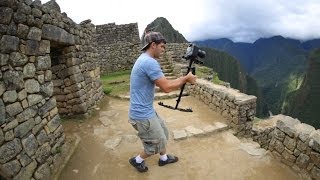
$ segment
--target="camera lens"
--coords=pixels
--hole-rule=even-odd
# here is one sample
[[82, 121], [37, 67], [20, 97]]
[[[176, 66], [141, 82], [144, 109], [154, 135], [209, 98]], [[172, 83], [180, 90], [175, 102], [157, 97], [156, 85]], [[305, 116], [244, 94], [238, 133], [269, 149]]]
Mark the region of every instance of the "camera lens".
[[199, 49], [198, 51], [198, 55], [200, 58], [204, 58], [206, 54], [206, 52]]

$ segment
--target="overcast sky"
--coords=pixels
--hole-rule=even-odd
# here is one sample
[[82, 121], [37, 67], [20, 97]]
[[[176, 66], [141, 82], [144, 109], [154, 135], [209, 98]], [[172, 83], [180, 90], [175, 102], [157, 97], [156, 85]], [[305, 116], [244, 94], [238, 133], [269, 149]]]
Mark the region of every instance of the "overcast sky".
[[[143, 0], [91, 0], [87, 1], [81, 0], [55, 0], [59, 5], [62, 12], [66, 12], [71, 19], [78, 23], [87, 19], [91, 19], [93, 24], [98, 25], [110, 23], [123, 24], [134, 23], [138, 23], [140, 36], [146, 26], [158, 17], [163, 17], [167, 19], [173, 27], [177, 30], [189, 41], [208, 39], [228, 38], [236, 42], [253, 42], [261, 37], [270, 37], [276, 35], [281, 35], [288, 38], [292, 38], [302, 40], [307, 40], [316, 38], [320, 38], [320, 0], [163, 0], [159, 1]], [[42, 0], [43, 4], [49, 0]]]

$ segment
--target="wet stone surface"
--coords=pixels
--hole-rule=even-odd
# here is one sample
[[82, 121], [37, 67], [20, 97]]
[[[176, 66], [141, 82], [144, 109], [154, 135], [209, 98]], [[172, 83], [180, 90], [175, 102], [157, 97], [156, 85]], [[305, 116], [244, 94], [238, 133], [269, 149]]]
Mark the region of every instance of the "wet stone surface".
[[[303, 179], [288, 167], [275, 159], [265, 150], [260, 148], [258, 144], [249, 139], [239, 139], [233, 135], [232, 131], [225, 127], [226, 121], [221, 115], [212, 111], [204, 104], [192, 97], [183, 97], [178, 107], [185, 108], [192, 106], [194, 112], [189, 113], [171, 110], [158, 105], [156, 100], [154, 105], [160, 117], [164, 119], [170, 132], [170, 137], [167, 152], [175, 155], [179, 157], [179, 162], [161, 167], [157, 166], [159, 155], [152, 156], [145, 161], [150, 170], [146, 173], [138, 173], [128, 162], [129, 158], [136, 155], [143, 148], [135, 130], [128, 122], [128, 101], [105, 97], [97, 110], [90, 119], [76, 119], [66, 120], [62, 122], [66, 134], [70, 134], [77, 133], [81, 138], [79, 145], [69, 162], [60, 175], [61, 180], [77, 179], [81, 180], [89, 179], [93, 180], [112, 179], [170, 179], [174, 180], [181, 179], [200, 179], [257, 180], [265, 180], [269, 179], [278, 180], [290, 179], [291, 180]], [[187, 128], [201, 130], [204, 136], [187, 136]], [[186, 136], [178, 140], [174, 140], [174, 132], [184, 131]], [[176, 101], [174, 99], [162, 101], [167, 104], [174, 105]]]

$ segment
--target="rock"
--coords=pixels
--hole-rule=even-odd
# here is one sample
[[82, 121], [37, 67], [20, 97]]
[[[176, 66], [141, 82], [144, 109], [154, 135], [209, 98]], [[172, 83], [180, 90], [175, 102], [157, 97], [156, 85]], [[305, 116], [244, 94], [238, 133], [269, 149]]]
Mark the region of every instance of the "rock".
[[199, 136], [204, 135], [204, 131], [200, 129], [198, 129], [192, 126], [189, 126], [185, 128], [186, 131], [189, 137], [194, 136]]
[[173, 132], [173, 136], [174, 140], [182, 140], [187, 138], [187, 132], [184, 130], [174, 130]]
[[105, 141], [104, 145], [107, 149], [114, 150], [120, 143], [122, 139], [121, 137], [116, 137], [116, 138]]
[[138, 138], [139, 140], [138, 136], [134, 135], [124, 135], [123, 138], [126, 142], [133, 143], [137, 142]]
[[249, 154], [255, 156], [261, 156], [265, 155], [267, 151], [264, 149], [259, 147], [261, 146], [257, 143], [251, 142], [247, 142], [245, 143], [240, 143], [239, 147], [243, 150], [247, 152]]
[[100, 117], [99, 120], [102, 124], [106, 127], [110, 125], [111, 125], [112, 121], [109, 119], [105, 117]]

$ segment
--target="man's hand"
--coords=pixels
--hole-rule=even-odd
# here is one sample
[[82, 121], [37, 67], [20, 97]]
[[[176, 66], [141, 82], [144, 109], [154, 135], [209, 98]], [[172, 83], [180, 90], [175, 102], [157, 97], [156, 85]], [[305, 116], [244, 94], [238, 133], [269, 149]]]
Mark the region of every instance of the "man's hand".
[[189, 72], [186, 76], [187, 83], [188, 82], [192, 84], [195, 84], [196, 82], [196, 78], [197, 80], [196, 76], [191, 73], [193, 72]]

